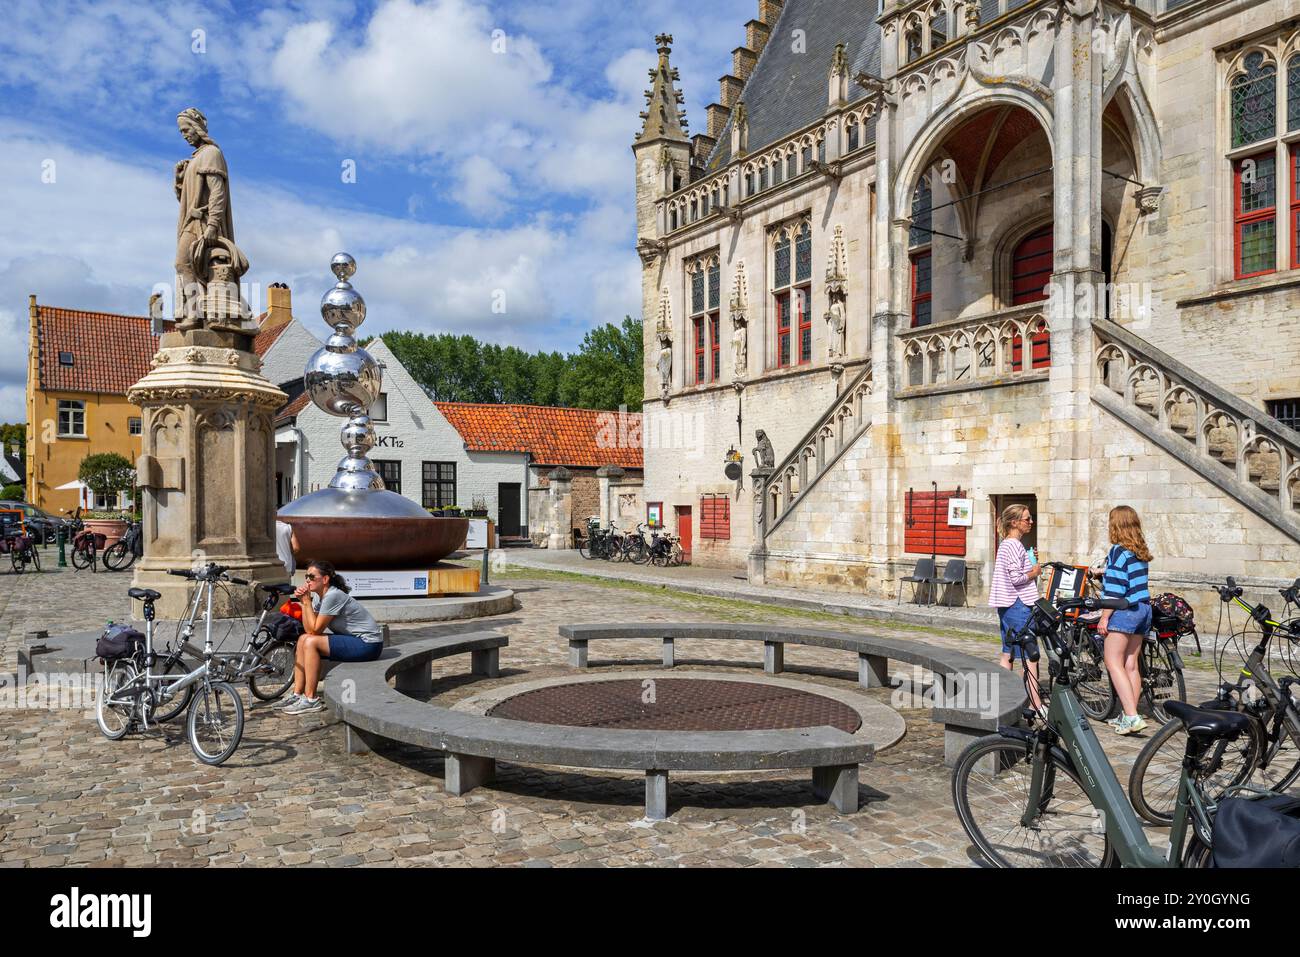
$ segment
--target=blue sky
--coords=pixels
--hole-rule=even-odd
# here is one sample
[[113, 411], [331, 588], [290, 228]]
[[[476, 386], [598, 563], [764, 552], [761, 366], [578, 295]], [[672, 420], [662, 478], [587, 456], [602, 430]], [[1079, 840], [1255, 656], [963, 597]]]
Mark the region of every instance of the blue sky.
[[[199, 106], [230, 164], [237, 241], [251, 260], [249, 280], [259, 292], [273, 281], [291, 284], [297, 316], [322, 331], [316, 304], [329, 284], [328, 258], [344, 248], [360, 261], [355, 283], [370, 305], [366, 334], [392, 329], [462, 332], [527, 348], [574, 349], [588, 327], [640, 312], [640, 267], [634, 245], [632, 144], [658, 32], [672, 32], [693, 130], [703, 130], [705, 113], [757, 0], [659, 0], [654, 5], [613, 0], [290, 0], [262, 3], [209, 0], [10, 0], [0, 38], [0, 337], [23, 346], [0, 352], [0, 421], [22, 420], [28, 294], [51, 305], [143, 314], [154, 285], [170, 281], [176, 218], [171, 169], [190, 152], [174, 127], [177, 112]], [[343, 181], [348, 162], [355, 167], [355, 182]]]

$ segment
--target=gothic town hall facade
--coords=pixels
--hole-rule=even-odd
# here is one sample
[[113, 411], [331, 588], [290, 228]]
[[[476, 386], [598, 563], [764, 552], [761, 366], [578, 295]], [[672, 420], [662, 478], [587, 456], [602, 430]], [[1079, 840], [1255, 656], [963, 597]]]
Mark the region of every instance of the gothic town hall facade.
[[1008, 503], [1029, 503], [1038, 520], [1034, 544], [1041, 559], [1091, 564], [1106, 554], [1108, 508], [1129, 503], [1141, 513], [1154, 553], [1153, 584], [1190, 595], [1229, 574], [1261, 590], [1300, 572], [1300, 0], [761, 0], [699, 133], [689, 134], [669, 36], [662, 36], [635, 152], [638, 235], [646, 323], [645, 496], [649, 513], [685, 537], [694, 563], [747, 568], [750, 581], [807, 585], [892, 597], [920, 558], [966, 561], [972, 602], [982, 598], [996, 548], [995, 514]]

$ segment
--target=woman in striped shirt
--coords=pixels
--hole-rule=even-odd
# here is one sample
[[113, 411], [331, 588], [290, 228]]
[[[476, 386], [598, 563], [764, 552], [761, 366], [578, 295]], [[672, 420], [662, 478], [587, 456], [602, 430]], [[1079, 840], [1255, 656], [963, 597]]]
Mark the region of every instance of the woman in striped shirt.
[[[1033, 528], [1034, 521], [1028, 507], [1023, 505], [1011, 505], [1003, 511], [999, 520], [999, 532], [1002, 538], [997, 554], [990, 584], [989, 605], [998, 609], [1002, 640], [1000, 663], [1003, 668], [1013, 669], [1012, 659], [1019, 656], [1019, 651], [1008, 644], [1008, 639], [1019, 633], [1028, 622], [1032, 605], [1037, 601], [1039, 594], [1035, 580], [1040, 572], [1040, 564], [1031, 561], [1022, 542], [1023, 536]], [[1037, 679], [1037, 662], [1031, 667]]]
[[1112, 546], [1108, 554], [1104, 582], [1104, 595], [1108, 598], [1126, 598], [1130, 603], [1130, 609], [1120, 611], [1104, 610], [1098, 625], [1098, 634], [1104, 637], [1104, 656], [1111, 680], [1123, 709], [1123, 715], [1110, 722], [1116, 733], [1126, 735], [1142, 731], [1147, 726], [1137, 713], [1137, 705], [1142, 686], [1138, 661], [1143, 642], [1152, 625], [1152, 611], [1148, 586], [1149, 566], [1152, 556], [1145, 540], [1137, 512], [1129, 506], [1118, 506], [1109, 512], [1109, 536]]

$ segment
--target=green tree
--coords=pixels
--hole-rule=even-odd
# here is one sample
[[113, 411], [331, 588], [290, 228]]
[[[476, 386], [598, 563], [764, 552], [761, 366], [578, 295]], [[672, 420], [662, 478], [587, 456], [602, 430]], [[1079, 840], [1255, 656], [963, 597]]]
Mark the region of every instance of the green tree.
[[0, 501], [20, 501], [24, 500], [24, 487], [19, 484], [8, 484], [0, 488]]
[[0, 423], [0, 448], [7, 452], [14, 442], [18, 443], [20, 460], [25, 459], [26, 435], [26, 425], [22, 423]]
[[77, 478], [98, 496], [102, 496], [111, 502], [115, 501], [119, 492], [133, 490], [136, 472], [129, 460], [117, 453], [97, 453], [85, 457], [80, 464]]
[[586, 408], [613, 410], [625, 405], [629, 411], [640, 411], [643, 398], [643, 356], [642, 322], [626, 316], [621, 326], [610, 323], [588, 331], [579, 351], [569, 362], [561, 381], [561, 394], [564, 404]]

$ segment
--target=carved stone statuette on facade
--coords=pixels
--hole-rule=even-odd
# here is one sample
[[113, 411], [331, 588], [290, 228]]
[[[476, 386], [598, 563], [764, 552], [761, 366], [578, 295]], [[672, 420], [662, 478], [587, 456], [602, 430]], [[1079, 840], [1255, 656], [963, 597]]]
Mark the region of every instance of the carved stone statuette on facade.
[[828, 359], [833, 360], [844, 357], [847, 353], [847, 302], [848, 288], [847, 255], [842, 226], [836, 226], [829, 254], [825, 287], [829, 306], [825, 317], [828, 327]]
[[754, 450], [755, 467], [770, 469], [775, 467], [775, 454], [773, 445], [764, 430], [760, 429], [756, 431], [757, 445]]
[[733, 374], [735, 379], [740, 380], [746, 378], [748, 371], [748, 355], [747, 348], [748, 326], [748, 302], [744, 263], [740, 261], [736, 268], [732, 292], [729, 302], [729, 313], [733, 327], [732, 339], [733, 359]]

